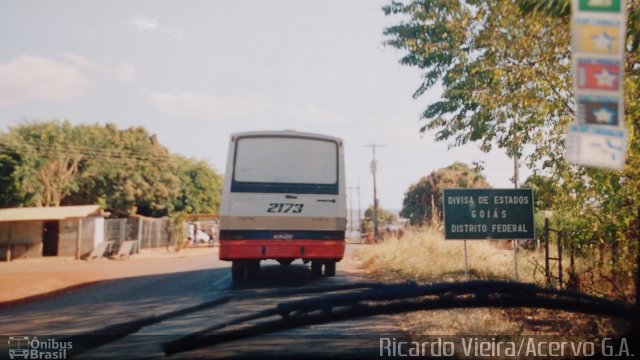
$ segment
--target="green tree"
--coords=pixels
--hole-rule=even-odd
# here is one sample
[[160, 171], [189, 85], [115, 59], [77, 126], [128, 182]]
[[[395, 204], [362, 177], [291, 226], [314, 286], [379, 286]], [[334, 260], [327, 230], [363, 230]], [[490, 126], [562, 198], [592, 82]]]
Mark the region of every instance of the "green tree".
[[560, 195], [561, 189], [557, 182], [553, 179], [546, 176], [533, 174], [527, 178], [523, 185], [524, 188], [531, 188], [534, 192], [535, 210], [551, 210], [556, 209], [556, 202]]
[[[421, 68], [425, 74], [413, 97], [418, 98], [435, 85], [442, 84], [443, 98], [428, 105], [422, 115], [424, 123], [421, 131], [433, 130], [437, 140], [452, 141], [452, 146], [478, 141], [481, 150], [488, 151], [495, 145], [506, 150], [509, 156], [526, 156], [528, 166], [550, 176], [558, 188], [554, 204], [561, 210], [571, 239], [587, 243], [601, 242], [614, 233], [633, 249], [640, 224], [637, 220], [640, 208], [640, 132], [640, 55], [638, 50], [640, 15], [640, 0], [628, 1], [629, 16], [624, 86], [625, 92], [625, 124], [630, 131], [626, 165], [622, 173], [568, 165], [564, 160], [566, 126], [574, 117], [575, 107], [572, 90], [569, 3], [565, 0], [467, 0], [459, 1], [437, 0], [413, 0], [406, 3], [394, 2], [384, 8], [385, 14], [403, 17], [399, 23], [384, 30], [388, 44], [403, 51], [401, 64]], [[531, 151], [522, 155], [524, 146]]]
[[0, 204], [9, 207], [18, 206], [28, 201], [24, 198], [26, 195], [22, 189], [21, 184], [18, 177], [14, 175], [19, 167], [19, 163], [20, 159], [18, 154], [11, 152], [6, 148], [1, 145], [2, 140], [0, 138], [0, 187], [3, 191], [0, 191]]
[[400, 213], [401, 217], [409, 219], [410, 223], [414, 225], [432, 224], [434, 220], [438, 222], [442, 220], [443, 196], [443, 190], [446, 188], [490, 188], [490, 186], [480, 171], [476, 168], [472, 168], [462, 162], [457, 162], [449, 166], [434, 171], [429, 175], [421, 178], [416, 184], [412, 184], [406, 192], [403, 202], [403, 207]]
[[49, 123], [28, 123], [17, 128], [13, 128], [6, 134], [0, 134], [0, 149], [3, 153], [2, 166], [5, 170], [3, 182], [17, 190], [12, 200], [6, 199], [8, 205], [59, 206], [62, 200], [74, 190], [74, 178], [77, 173], [81, 155], [76, 153], [66, 151], [62, 144], [77, 141], [81, 136], [68, 122], [60, 123]]
[[157, 141], [156, 137], [148, 133], [146, 129], [140, 127], [121, 130], [111, 123], [103, 127], [96, 125], [78, 125], [78, 129], [83, 135], [82, 140], [74, 144], [67, 144], [68, 150], [81, 154], [86, 159], [79, 164], [82, 171], [77, 180], [78, 190], [64, 200], [65, 204], [95, 203], [99, 204], [117, 216], [125, 216], [136, 213], [147, 216], [166, 216], [173, 210], [173, 206], [179, 192], [180, 182], [175, 174], [177, 165], [168, 150]]
[[121, 130], [114, 125], [72, 125], [68, 122], [49, 121], [38, 123], [27, 123], [11, 128], [5, 133], [0, 133], [0, 188], [5, 189], [0, 196], [0, 207], [25, 206], [49, 206], [87, 204], [98, 204], [116, 216], [125, 216], [135, 213], [150, 216], [165, 216], [175, 211], [194, 212], [215, 212], [219, 208], [221, 188], [221, 177], [205, 163], [173, 155], [142, 127]]
[[180, 181], [180, 192], [173, 209], [177, 211], [183, 211], [187, 213], [218, 213], [220, 208], [221, 192], [223, 180], [221, 175], [203, 161], [199, 161], [182, 157], [174, 157], [177, 161], [177, 174]]
[[[395, 223], [398, 220], [397, 215], [381, 207], [378, 207], [378, 221], [379, 229], [381, 229], [386, 225]], [[361, 230], [363, 233], [372, 232], [374, 231], [374, 208], [371, 204], [365, 211]]]
[[472, 141], [480, 142], [482, 151], [490, 151], [494, 145], [506, 149], [510, 156], [521, 155], [523, 144], [531, 144], [536, 148], [529, 157], [532, 163], [549, 154], [561, 155], [554, 146], [562, 137], [563, 131], [572, 114], [570, 93], [566, 91], [570, 66], [569, 55], [569, 25], [560, 19], [539, 15], [522, 17], [516, 1], [501, 0], [437, 1], [415, 0], [406, 5], [395, 2], [384, 8], [386, 14], [402, 14], [410, 19], [395, 26], [388, 27], [384, 33], [390, 38], [386, 43], [407, 52], [400, 62], [405, 65], [416, 66], [424, 70], [423, 80], [413, 95], [416, 99], [437, 83], [441, 83], [444, 90], [442, 99], [428, 105], [421, 117], [427, 122], [420, 131], [435, 130], [437, 140], [453, 140], [452, 146], [462, 145]]

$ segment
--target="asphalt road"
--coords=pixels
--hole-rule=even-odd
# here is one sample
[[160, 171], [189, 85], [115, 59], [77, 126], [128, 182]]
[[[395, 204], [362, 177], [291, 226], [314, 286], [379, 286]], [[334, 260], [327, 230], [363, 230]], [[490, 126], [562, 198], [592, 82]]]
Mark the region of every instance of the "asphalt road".
[[[166, 358], [161, 344], [246, 315], [273, 308], [280, 302], [323, 295], [322, 289], [338, 285], [352, 284], [370, 280], [351, 271], [348, 259], [352, 256], [353, 246], [349, 246], [345, 266], [338, 265], [337, 277], [330, 278], [312, 278], [308, 267], [298, 261], [289, 266], [281, 266], [274, 262], [263, 262], [259, 280], [236, 285], [232, 284], [228, 264], [215, 260], [210, 269], [105, 281], [101, 283], [50, 298], [0, 310], [0, 335], [37, 337], [42, 342], [52, 338], [59, 339], [70, 336], [93, 334], [98, 336], [73, 338], [75, 349], [64, 355], [74, 354], [80, 359]], [[309, 326], [267, 335], [249, 337], [172, 355], [169, 359], [196, 358], [249, 358], [272, 357], [284, 358], [316, 357], [373, 357], [379, 354], [380, 337], [402, 337], [397, 325], [397, 318], [389, 316], [379, 316], [364, 319]], [[227, 296], [229, 301], [152, 323], [135, 331], [129, 326], [114, 328], [128, 322], [163, 315]], [[8, 344], [0, 342], [0, 359], [9, 355]], [[239, 324], [238, 328], [260, 324], [260, 319]], [[321, 292], [312, 294], [304, 292], [319, 288]], [[124, 333], [128, 335], [121, 337], [116, 336]], [[87, 351], [76, 353], [81, 348]]]

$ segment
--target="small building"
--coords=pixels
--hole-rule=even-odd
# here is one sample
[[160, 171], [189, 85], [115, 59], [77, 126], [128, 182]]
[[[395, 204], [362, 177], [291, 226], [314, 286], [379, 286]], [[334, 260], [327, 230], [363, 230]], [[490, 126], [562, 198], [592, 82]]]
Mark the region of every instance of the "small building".
[[104, 240], [104, 214], [98, 205], [84, 205], [82, 206], [39, 207], [0, 209], [0, 260], [7, 261], [20, 258], [35, 258], [45, 256], [58, 256], [78, 258], [89, 253], [98, 244]]

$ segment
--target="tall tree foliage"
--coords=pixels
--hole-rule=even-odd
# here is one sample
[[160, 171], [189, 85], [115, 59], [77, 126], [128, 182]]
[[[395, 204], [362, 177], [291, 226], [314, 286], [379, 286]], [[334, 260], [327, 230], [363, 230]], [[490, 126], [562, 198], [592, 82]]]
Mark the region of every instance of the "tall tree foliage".
[[180, 181], [175, 174], [176, 163], [166, 148], [158, 143], [157, 139], [141, 127], [120, 130], [113, 123], [103, 127], [92, 125], [81, 125], [76, 128], [85, 135], [79, 143], [68, 145], [70, 149], [85, 156], [88, 160], [81, 162], [82, 172], [77, 179], [78, 190], [65, 200], [65, 204], [86, 203], [97, 203], [122, 216], [133, 213], [155, 216], [167, 215], [173, 210], [175, 200], [179, 192]]
[[533, 189], [535, 196], [534, 203], [536, 211], [543, 211], [557, 208], [557, 200], [561, 194], [560, 186], [551, 178], [546, 176], [534, 174], [527, 178], [523, 185], [524, 188], [529, 188]]
[[400, 216], [409, 220], [412, 225], [417, 225], [430, 224], [434, 221], [442, 221], [443, 195], [444, 188], [490, 188], [490, 186], [479, 170], [470, 167], [463, 163], [457, 162], [449, 166], [434, 171], [429, 175], [421, 178], [416, 184], [412, 184], [406, 192], [403, 202], [403, 207], [400, 213]]
[[217, 173], [205, 162], [182, 157], [176, 157], [177, 163], [177, 174], [181, 184], [180, 191], [175, 204], [175, 210], [190, 213], [218, 213], [220, 206], [222, 184], [223, 180], [221, 175]]
[[[400, 22], [383, 30], [389, 45], [405, 51], [400, 64], [422, 68], [425, 74], [413, 96], [417, 98], [440, 82], [444, 91], [441, 99], [429, 104], [422, 115], [425, 124], [420, 131], [434, 131], [437, 140], [448, 141], [454, 146], [477, 141], [482, 151], [489, 151], [495, 146], [505, 149], [510, 156], [521, 155], [526, 156], [528, 166], [548, 175], [559, 189], [553, 206], [571, 219], [572, 238], [579, 242], [591, 243], [619, 239], [633, 239], [640, 231], [640, 225], [636, 222], [640, 205], [640, 69], [638, 49], [640, 17], [640, 0], [628, 1], [629, 17], [624, 89], [625, 93], [626, 125], [630, 132], [626, 166], [622, 172], [616, 172], [568, 165], [564, 159], [566, 125], [573, 120], [575, 109], [572, 91], [569, 0], [414, 0], [404, 3], [394, 1], [383, 9], [386, 14], [400, 16]], [[636, 242], [624, 241], [628, 245]], [[522, 149], [529, 149], [525, 155]]]
[[[379, 207], [377, 215], [378, 215], [378, 222], [379, 230], [382, 230], [387, 225], [397, 222], [397, 216], [392, 212], [383, 208]], [[362, 222], [361, 229], [363, 233], [369, 232], [373, 232], [375, 227], [374, 218], [374, 206], [370, 205], [364, 212], [364, 218]]]
[[0, 186], [3, 190], [0, 199], [0, 207], [21, 206], [52, 206], [97, 203], [117, 216], [124, 216], [134, 213], [151, 216], [164, 216], [174, 211], [195, 212], [214, 212], [218, 211], [221, 186], [220, 176], [205, 163], [173, 155], [142, 127], [121, 130], [111, 123], [105, 126], [93, 125], [72, 126], [69, 122], [51, 122], [29, 123], [11, 128], [5, 133], [0, 133]]
[[9, 204], [14, 203], [27, 204], [37, 206], [59, 206], [62, 200], [74, 190], [75, 184], [73, 180], [78, 171], [78, 166], [81, 159], [81, 154], [69, 151], [62, 144], [78, 142], [82, 135], [67, 122], [60, 124], [52, 123], [28, 124], [13, 129], [7, 134], [2, 134], [0, 138], [0, 151], [3, 155], [2, 167], [7, 169], [6, 176], [3, 180], [3, 184], [7, 184], [7, 188], [16, 191], [13, 200], [5, 199]]
[[551, 154], [572, 114], [571, 94], [560, 84], [569, 83], [569, 25], [558, 18], [539, 16], [522, 17], [515, 1], [485, 0], [478, 1], [416, 0], [407, 5], [395, 3], [384, 8], [386, 14], [405, 14], [410, 19], [384, 30], [389, 39], [387, 44], [407, 51], [401, 62], [405, 65], [416, 66], [424, 70], [424, 78], [413, 96], [417, 98], [440, 81], [444, 90], [442, 99], [429, 105], [422, 115], [426, 123], [420, 131], [435, 130], [437, 140], [453, 140], [452, 145], [462, 145], [472, 141], [480, 141], [482, 150], [489, 151], [494, 146], [505, 148], [509, 155], [520, 154], [523, 144], [533, 144], [535, 149], [530, 160], [534, 161]]

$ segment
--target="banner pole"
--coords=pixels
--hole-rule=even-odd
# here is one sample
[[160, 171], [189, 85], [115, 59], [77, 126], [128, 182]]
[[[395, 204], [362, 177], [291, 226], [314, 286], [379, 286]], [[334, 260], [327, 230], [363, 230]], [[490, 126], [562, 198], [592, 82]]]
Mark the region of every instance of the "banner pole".
[[515, 240], [512, 240], [513, 245], [514, 263], [515, 277], [516, 281], [519, 281], [518, 268], [517, 248], [517, 240], [513, 239]]

